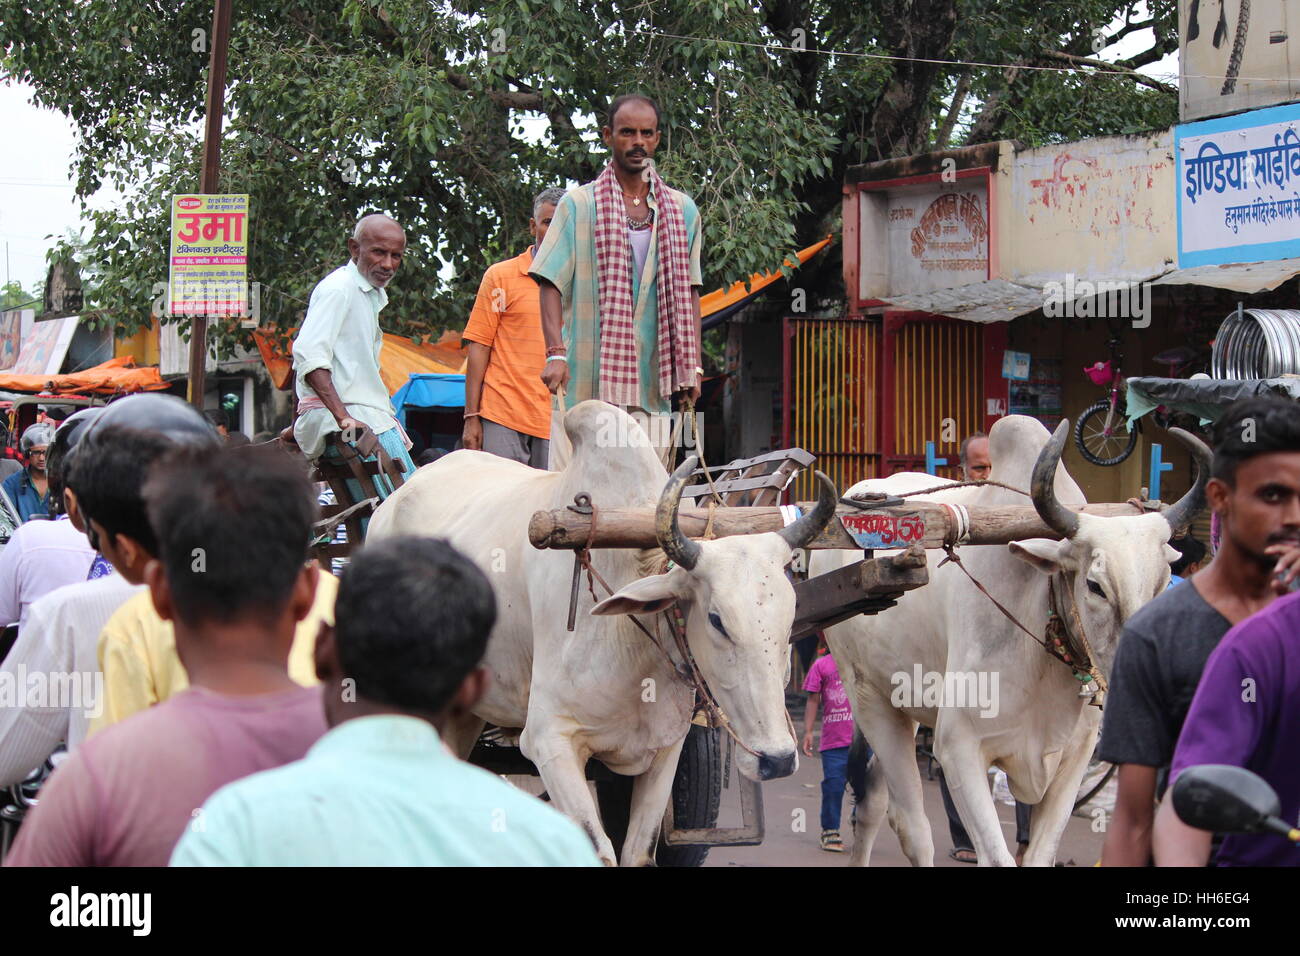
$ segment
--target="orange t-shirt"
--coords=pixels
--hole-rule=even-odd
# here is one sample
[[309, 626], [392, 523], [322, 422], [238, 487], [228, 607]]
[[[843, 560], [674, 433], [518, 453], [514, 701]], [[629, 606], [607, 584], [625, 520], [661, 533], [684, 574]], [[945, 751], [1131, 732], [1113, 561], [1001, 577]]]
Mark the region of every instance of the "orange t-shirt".
[[462, 338], [489, 347], [492, 351], [485, 373], [478, 410], [483, 418], [530, 436], [550, 439], [552, 397], [540, 377], [546, 360], [537, 282], [528, 275], [533, 256], [531, 247], [517, 257], [494, 264], [488, 268], [481, 282], [473, 309]]

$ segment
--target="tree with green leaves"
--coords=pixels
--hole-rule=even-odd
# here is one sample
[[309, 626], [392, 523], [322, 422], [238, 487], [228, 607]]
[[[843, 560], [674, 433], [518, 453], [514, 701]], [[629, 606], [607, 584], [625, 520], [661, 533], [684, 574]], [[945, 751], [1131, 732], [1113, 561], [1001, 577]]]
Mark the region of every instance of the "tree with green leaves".
[[[482, 270], [523, 247], [531, 196], [545, 187], [591, 180], [606, 157], [597, 133], [608, 101], [621, 92], [646, 92], [662, 105], [664, 138], [657, 159], [667, 181], [697, 198], [704, 219], [706, 290], [776, 267], [795, 250], [836, 230], [846, 166], [1002, 137], [1040, 143], [1169, 126], [1177, 116], [1176, 88], [1134, 71], [1177, 49], [1175, 0], [757, 0], [663, 0], [638, 6], [604, 0], [297, 0], [235, 0], [220, 189], [252, 194], [250, 280], [261, 282], [262, 321], [288, 326], [298, 322], [312, 285], [344, 259], [350, 226], [366, 211], [386, 211], [406, 227], [409, 253], [382, 319], [390, 330], [423, 338], [463, 325]], [[127, 334], [148, 320], [154, 284], [166, 280], [169, 195], [197, 189], [212, 0], [83, 0], [35, 9], [23, 0], [0, 0], [0, 55], [5, 73], [34, 85], [37, 102], [68, 115], [81, 132], [74, 164], [82, 198], [111, 182], [127, 197], [117, 208], [90, 211], [91, 231], [78, 257], [89, 269], [88, 304]], [[830, 300], [840, 297], [838, 255], [816, 259], [799, 280]], [[1128, 37], [1147, 38], [1143, 50], [1111, 63], [1106, 50]], [[227, 348], [243, 333], [231, 324], [216, 337]]]
[[42, 294], [39, 283], [35, 292], [26, 292], [19, 281], [14, 280], [6, 283], [0, 287], [0, 311], [15, 309], [32, 309], [38, 312], [42, 311]]

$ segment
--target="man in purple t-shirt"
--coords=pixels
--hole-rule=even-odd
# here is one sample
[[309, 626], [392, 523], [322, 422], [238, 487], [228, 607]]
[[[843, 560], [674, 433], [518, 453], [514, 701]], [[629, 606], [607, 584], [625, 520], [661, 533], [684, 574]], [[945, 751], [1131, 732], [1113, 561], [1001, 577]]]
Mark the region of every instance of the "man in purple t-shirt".
[[803, 689], [810, 693], [805, 710], [805, 732], [802, 751], [808, 756], [812, 756], [813, 733], [819, 702], [823, 705], [822, 729], [819, 749], [823, 767], [821, 818], [821, 848], [833, 852], [843, 852], [844, 846], [839, 832], [843, 798], [847, 783], [847, 764], [853, 733], [853, 721], [850, 704], [832, 655], [827, 653], [817, 659], [808, 672]]
[[[1300, 641], [1300, 593], [1286, 596], [1232, 628], [1210, 655], [1180, 735], [1171, 766], [1171, 782], [1184, 768], [1205, 764], [1228, 764], [1247, 768], [1264, 778], [1278, 792], [1282, 818], [1294, 824], [1300, 819]], [[1156, 864], [1162, 866], [1203, 866], [1209, 857], [1211, 833], [1186, 826], [1177, 817], [1167, 796], [1157, 814], [1153, 843]], [[1300, 847], [1271, 834], [1228, 834], [1215, 860], [1218, 866], [1300, 866]]]
[[[302, 470], [280, 452], [227, 451], [211, 446], [181, 450], [152, 466], [143, 492], [160, 557], [145, 570], [154, 605], [161, 617], [173, 621], [177, 652], [190, 679], [190, 688], [86, 741], [63, 762], [42, 790], [38, 805], [23, 824], [6, 866], [165, 866], [185, 828], [205, 826], [200, 809], [213, 792], [234, 780], [302, 758], [326, 729], [320, 689], [298, 687], [287, 675], [287, 660], [297, 624], [311, 609], [319, 571], [305, 562], [316, 503]], [[81, 453], [94, 455], [96, 442], [110, 443], [135, 430], [112, 427], [88, 436]]]

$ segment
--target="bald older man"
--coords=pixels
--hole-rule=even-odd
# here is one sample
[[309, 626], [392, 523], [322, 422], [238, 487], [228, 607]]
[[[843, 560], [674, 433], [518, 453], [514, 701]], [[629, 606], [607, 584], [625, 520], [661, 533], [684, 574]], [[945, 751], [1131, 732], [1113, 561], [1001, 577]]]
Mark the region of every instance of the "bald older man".
[[[415, 469], [408, 452], [410, 443], [395, 417], [389, 394], [381, 378], [379, 360], [383, 340], [377, 317], [387, 303], [386, 287], [399, 269], [407, 240], [401, 226], [390, 217], [375, 214], [360, 219], [348, 244], [351, 260], [325, 277], [311, 293], [307, 314], [293, 347], [299, 413], [290, 435], [309, 459], [316, 459], [323, 453], [329, 433], [342, 432], [346, 440], [357, 433], [358, 424], [374, 433], [384, 450], [410, 474]], [[381, 495], [390, 490], [381, 475]]]

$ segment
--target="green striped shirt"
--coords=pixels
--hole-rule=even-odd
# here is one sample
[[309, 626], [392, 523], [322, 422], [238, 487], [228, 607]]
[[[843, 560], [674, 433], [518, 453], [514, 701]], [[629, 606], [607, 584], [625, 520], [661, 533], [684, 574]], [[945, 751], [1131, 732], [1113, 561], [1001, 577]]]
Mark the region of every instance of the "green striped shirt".
[[[551, 282], [561, 293], [564, 305], [563, 337], [569, 364], [570, 378], [566, 394], [566, 407], [599, 396], [599, 290], [596, 271], [595, 223], [596, 207], [594, 182], [570, 190], [557, 205], [552, 222], [528, 274]], [[655, 414], [670, 411], [669, 396], [661, 396], [658, 385], [657, 245], [659, 222], [656, 214], [649, 251], [640, 275], [636, 274], [633, 254], [629, 252], [638, 357], [640, 407]], [[691, 197], [672, 189], [682, 209], [685, 226], [690, 243], [690, 285], [702, 286], [701, 265], [702, 232], [698, 210]], [[649, 207], [658, 209], [653, 191], [648, 198]]]

